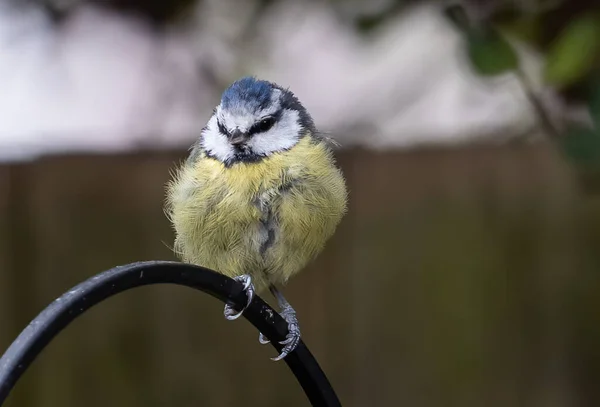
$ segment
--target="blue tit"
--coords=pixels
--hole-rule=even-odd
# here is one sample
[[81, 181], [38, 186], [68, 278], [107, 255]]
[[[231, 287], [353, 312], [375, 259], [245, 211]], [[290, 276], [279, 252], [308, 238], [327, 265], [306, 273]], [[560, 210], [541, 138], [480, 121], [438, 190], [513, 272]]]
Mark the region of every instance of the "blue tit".
[[[207, 267], [243, 283], [250, 304], [254, 293], [268, 288], [277, 300], [289, 328], [282, 352], [275, 360], [281, 360], [299, 344], [300, 331], [295, 311], [276, 286], [284, 284], [320, 253], [326, 242], [333, 234], [346, 211], [347, 195], [345, 180], [334, 159], [331, 140], [317, 132], [311, 116], [292, 92], [274, 83], [246, 76], [233, 83], [223, 92], [220, 102], [192, 148], [188, 159], [176, 169], [167, 187], [166, 211], [175, 231], [174, 251], [185, 262]], [[224, 311], [225, 317], [230, 320], [238, 318], [244, 311], [237, 312], [227, 303]], [[261, 333], [258, 340], [263, 344], [268, 342]]]

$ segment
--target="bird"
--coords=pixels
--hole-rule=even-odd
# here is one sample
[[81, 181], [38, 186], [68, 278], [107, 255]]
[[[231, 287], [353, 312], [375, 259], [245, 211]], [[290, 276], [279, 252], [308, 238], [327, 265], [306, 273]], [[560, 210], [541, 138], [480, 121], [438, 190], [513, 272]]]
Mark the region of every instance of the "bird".
[[[276, 361], [284, 358], [298, 346], [301, 335], [296, 312], [277, 286], [283, 286], [317, 256], [334, 233], [347, 211], [348, 192], [345, 179], [334, 157], [336, 142], [326, 134], [317, 130], [311, 115], [291, 91], [273, 82], [248, 76], [234, 81], [224, 91], [210, 118], [189, 150], [189, 156], [175, 168], [167, 185], [165, 212], [173, 227], [175, 236], [173, 250], [182, 261], [212, 269], [241, 283], [248, 299], [244, 308], [238, 312], [229, 304], [225, 304], [224, 315], [227, 320], [237, 319], [250, 304], [255, 294], [268, 289], [276, 299], [289, 329], [286, 339], [280, 342], [284, 346]], [[260, 332], [259, 343], [270, 343]]]

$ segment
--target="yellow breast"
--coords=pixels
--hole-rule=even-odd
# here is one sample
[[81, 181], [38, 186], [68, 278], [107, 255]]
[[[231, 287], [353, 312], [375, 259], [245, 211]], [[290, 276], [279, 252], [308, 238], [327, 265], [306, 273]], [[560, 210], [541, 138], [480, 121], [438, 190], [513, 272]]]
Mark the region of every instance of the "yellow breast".
[[346, 209], [346, 188], [342, 174], [336, 167], [331, 153], [325, 145], [305, 136], [298, 144], [288, 151], [275, 154], [256, 163], [237, 163], [228, 168], [216, 160], [202, 156], [194, 163], [184, 165], [178, 169], [168, 187], [167, 212], [176, 232], [175, 249], [183, 261], [208, 267], [231, 277], [243, 274], [250, 274], [258, 291], [271, 283], [283, 283], [317, 255], [334, 232]]

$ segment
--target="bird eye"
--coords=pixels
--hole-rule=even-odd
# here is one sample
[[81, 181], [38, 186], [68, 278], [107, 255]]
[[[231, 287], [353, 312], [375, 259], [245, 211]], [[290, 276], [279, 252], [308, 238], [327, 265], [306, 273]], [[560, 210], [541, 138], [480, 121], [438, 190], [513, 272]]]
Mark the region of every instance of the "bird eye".
[[269, 130], [275, 123], [275, 119], [272, 117], [267, 117], [258, 122], [252, 126], [249, 133], [253, 134], [256, 133], [265, 132]]

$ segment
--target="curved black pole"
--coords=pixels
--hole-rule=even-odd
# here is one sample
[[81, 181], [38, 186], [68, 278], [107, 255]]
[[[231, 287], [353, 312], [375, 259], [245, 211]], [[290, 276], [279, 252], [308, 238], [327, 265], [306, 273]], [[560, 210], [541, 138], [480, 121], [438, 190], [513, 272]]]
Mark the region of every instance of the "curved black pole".
[[[168, 283], [186, 286], [202, 291], [224, 302], [230, 302], [239, 310], [248, 301], [241, 284], [227, 277], [208, 269], [177, 262], [163, 261], [146, 261], [116, 267], [101, 273], [76, 286], [53, 302], [45, 309], [25, 328], [0, 359], [0, 406], [2, 405], [17, 381], [37, 356], [56, 335], [78, 316], [96, 304], [114, 295], [132, 288], [153, 284]], [[301, 340], [298, 347], [284, 359], [304, 390], [313, 406], [341, 406], [339, 401], [327, 378], [312, 355]], [[278, 342], [284, 339], [287, 334], [287, 324], [282, 317], [259, 297], [255, 296], [251, 304], [242, 315], [268, 338], [276, 349], [280, 352], [282, 347]]]

